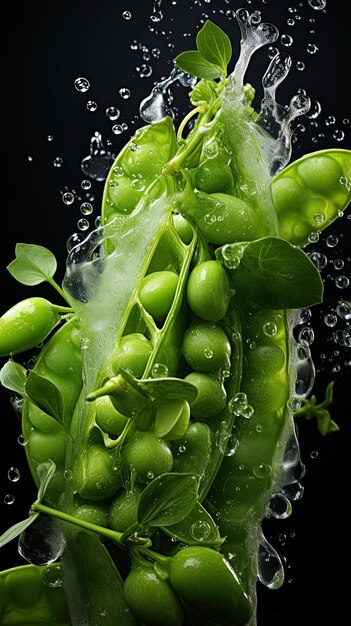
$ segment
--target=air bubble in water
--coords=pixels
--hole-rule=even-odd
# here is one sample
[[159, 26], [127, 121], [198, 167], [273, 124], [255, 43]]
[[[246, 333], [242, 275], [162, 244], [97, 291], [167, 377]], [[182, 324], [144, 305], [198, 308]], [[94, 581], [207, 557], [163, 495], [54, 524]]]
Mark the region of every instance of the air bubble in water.
[[112, 126], [112, 129], [111, 129], [114, 134], [118, 135], [123, 133], [123, 129], [121, 125], [119, 124]]
[[70, 205], [74, 202], [75, 198], [72, 192], [65, 192], [62, 196], [62, 200], [66, 205]]
[[11, 467], [10, 467], [7, 473], [8, 479], [12, 482], [17, 482], [20, 478], [20, 472], [18, 468], [13, 466]]
[[90, 87], [90, 83], [88, 79], [83, 77], [78, 77], [80, 78], [75, 79], [74, 84], [74, 88], [75, 86], [76, 90], [83, 93], [88, 91]]
[[109, 171], [114, 160], [114, 155], [108, 150], [106, 150], [103, 144], [101, 133], [96, 130], [90, 142], [90, 154], [81, 161], [81, 168], [84, 174], [90, 178], [97, 181], [104, 181]]
[[125, 87], [123, 87], [119, 89], [119, 95], [124, 99], [128, 99], [130, 97], [131, 93], [129, 89]]
[[298, 481], [296, 481], [291, 484], [284, 487], [281, 491], [291, 502], [297, 501], [302, 499], [304, 492], [304, 488], [302, 484]]
[[328, 262], [327, 257], [323, 253], [317, 252], [313, 252], [308, 254], [311, 260], [317, 268], [320, 271], [326, 267]]
[[348, 329], [340, 330], [334, 332], [333, 337], [334, 342], [343, 347], [351, 347], [351, 328], [346, 328]]
[[315, 99], [311, 101], [311, 104], [310, 109], [308, 113], [306, 113], [306, 117], [313, 120], [319, 116], [321, 112], [321, 105], [319, 101]]
[[308, 5], [309, 3], [310, 7], [316, 10], [321, 10], [325, 8], [327, 3], [326, 0], [308, 0]]
[[270, 46], [268, 49], [268, 55], [269, 59], [273, 59], [278, 53], [279, 52], [277, 48], [273, 46]]
[[253, 474], [258, 478], [263, 479], [267, 478], [271, 475], [272, 471], [272, 467], [268, 464], [262, 463], [259, 464], [254, 466], [253, 469]]
[[50, 142], [52, 142], [54, 138], [53, 135], [48, 135], [47, 137], [47, 141]]
[[341, 259], [335, 259], [333, 263], [334, 268], [339, 271], [339, 270], [343, 269], [344, 265], [344, 261]]
[[22, 434], [20, 434], [17, 439], [17, 441], [19, 444], [19, 445], [23, 446], [27, 445], [28, 441], [24, 435]]
[[320, 49], [313, 43], [308, 43], [307, 47], [306, 49], [309, 54], [314, 54]]
[[106, 108], [105, 114], [109, 120], [114, 121], [118, 119], [120, 115], [120, 112], [118, 108], [113, 106]]
[[86, 105], [87, 110], [90, 112], [95, 112], [97, 109], [97, 103], [95, 101], [89, 100]]
[[59, 168], [63, 165], [63, 159], [60, 157], [56, 157], [53, 162], [54, 167]]

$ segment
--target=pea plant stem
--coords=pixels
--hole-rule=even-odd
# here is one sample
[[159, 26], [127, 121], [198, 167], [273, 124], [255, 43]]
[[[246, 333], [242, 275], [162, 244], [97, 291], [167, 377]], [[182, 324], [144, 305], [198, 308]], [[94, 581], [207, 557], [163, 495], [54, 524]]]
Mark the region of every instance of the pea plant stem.
[[[50, 277], [48, 277], [47, 280], [52, 286], [66, 302], [70, 305], [70, 303], [65, 293], [62, 288], [58, 285], [54, 279]], [[64, 312], [70, 312], [72, 311], [71, 307]]]

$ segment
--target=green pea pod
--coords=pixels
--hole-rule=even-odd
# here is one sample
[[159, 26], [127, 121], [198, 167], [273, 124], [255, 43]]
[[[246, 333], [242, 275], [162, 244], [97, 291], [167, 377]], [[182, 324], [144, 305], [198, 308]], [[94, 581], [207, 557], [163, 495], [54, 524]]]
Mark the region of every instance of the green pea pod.
[[3, 626], [21, 626], [26, 623], [35, 626], [71, 626], [71, 621], [62, 584], [62, 573], [60, 564], [56, 563], [48, 566], [25, 565], [7, 570], [0, 573], [0, 621]]
[[287, 166], [272, 179], [271, 189], [274, 206], [278, 214], [280, 233], [283, 238], [298, 246], [304, 246], [313, 241], [313, 235], [329, 226], [347, 206], [351, 200], [351, 151], [342, 149], [330, 149], [308, 154]]
[[72, 626], [82, 626], [82, 624], [97, 625], [103, 622], [104, 626], [136, 626], [137, 622], [128, 608], [123, 595], [123, 583], [121, 577], [105, 547], [95, 535], [73, 529], [68, 538], [67, 547], [62, 555], [62, 560], [64, 576], [64, 587], [71, 616]]

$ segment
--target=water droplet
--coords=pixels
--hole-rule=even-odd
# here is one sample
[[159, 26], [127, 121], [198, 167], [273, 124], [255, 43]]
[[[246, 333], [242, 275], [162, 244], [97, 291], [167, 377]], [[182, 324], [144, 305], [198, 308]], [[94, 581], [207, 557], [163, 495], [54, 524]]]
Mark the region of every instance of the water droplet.
[[281, 41], [282, 45], [287, 46], [285, 47], [289, 47], [291, 46], [293, 42], [293, 38], [290, 35], [286, 34], [282, 34], [281, 37]]
[[82, 231], [86, 231], [89, 227], [90, 225], [88, 220], [84, 218], [82, 218], [78, 220], [77, 224], [77, 228]]
[[122, 15], [123, 19], [128, 20], [130, 20], [132, 17], [132, 15], [130, 11], [123, 11]]
[[319, 116], [321, 112], [321, 105], [319, 101], [315, 99], [314, 98], [311, 102], [310, 108], [308, 112], [307, 114], [306, 112], [306, 117], [313, 120]]
[[209, 348], [205, 348], [204, 351], [204, 355], [206, 359], [211, 359], [213, 356], [213, 350], [212, 350]]
[[65, 546], [65, 542], [62, 531], [62, 523], [45, 515], [41, 514], [25, 531], [21, 533], [18, 544], [18, 551], [20, 555], [30, 563], [37, 565], [48, 565], [56, 561], [62, 552]]
[[316, 459], [318, 456], [318, 451], [314, 450], [315, 451], [311, 451], [310, 456], [311, 459]]
[[169, 372], [168, 368], [165, 364], [159, 363], [155, 363], [152, 368], [151, 372], [151, 376], [154, 378], [165, 378], [168, 376]]
[[304, 62], [300, 61], [297, 61], [296, 63], [296, 67], [298, 71], [303, 71], [305, 69], [305, 65]]
[[290, 501], [284, 493], [278, 492], [273, 495], [269, 503], [268, 508], [269, 515], [277, 519], [287, 519], [291, 515], [292, 511], [292, 507]]
[[69, 252], [76, 246], [81, 243], [83, 239], [83, 235], [80, 233], [73, 233], [69, 238], [67, 241], [66, 246], [67, 251]]
[[337, 237], [334, 235], [328, 235], [326, 239], [326, 245], [331, 248], [336, 246], [338, 243], [338, 237]]
[[125, 87], [123, 87], [119, 89], [119, 95], [124, 99], [128, 99], [130, 97], [131, 93], [129, 89]]
[[88, 180], [83, 180], [81, 183], [81, 187], [83, 190], [87, 190], [91, 188], [91, 182]]
[[270, 46], [268, 49], [268, 55], [269, 59], [273, 59], [278, 53], [279, 52], [277, 48], [273, 46]]
[[75, 79], [74, 84], [74, 88], [75, 86], [76, 90], [83, 93], [88, 91], [90, 87], [90, 83], [88, 79], [83, 77], [78, 77], [80, 78]]
[[154, 473], [152, 471], [148, 471], [146, 475], [149, 480], [153, 480], [154, 478]]
[[300, 482], [296, 481], [291, 484], [287, 485], [281, 490], [284, 495], [292, 502], [297, 501], [302, 499], [304, 492], [304, 488], [301, 484]]
[[53, 135], [52, 136], [51, 134], [47, 136], [47, 140], [48, 142], [52, 142], [54, 138]]
[[314, 221], [318, 224], [321, 224], [325, 222], [326, 218], [326, 217], [323, 213], [317, 212], [313, 217]]
[[178, 450], [180, 453], [184, 453], [186, 450], [186, 446], [182, 445], [181, 444], [178, 448]]
[[342, 141], [344, 139], [345, 135], [344, 131], [340, 130], [341, 129], [336, 129], [333, 133], [333, 138], [338, 141]]
[[247, 419], [249, 419], [253, 416], [254, 412], [254, 408], [251, 405], [247, 404], [247, 406], [243, 407], [241, 413], [241, 415]]
[[90, 178], [97, 181], [104, 181], [109, 171], [114, 160], [114, 156], [110, 151], [105, 149], [102, 139], [101, 133], [96, 130], [90, 142], [90, 154], [81, 161], [81, 168], [84, 174]]
[[6, 494], [4, 497], [4, 504], [8, 505], [12, 505], [15, 501], [15, 496], [12, 494]]
[[292, 18], [288, 18], [287, 21], [287, 25], [290, 26], [294, 26], [295, 24], [295, 20]]
[[306, 48], [308, 53], [310, 54], [314, 54], [320, 49], [313, 43], [308, 43], [307, 48]]
[[332, 371], [335, 373], [339, 372], [341, 368], [339, 364], [335, 364], [332, 368]]
[[22, 446], [23, 446], [27, 445], [28, 441], [23, 434], [20, 434], [17, 439], [18, 444]]
[[151, 17], [150, 15], [150, 20], [154, 22], [158, 22], [162, 20], [163, 18], [163, 14], [161, 10], [161, 4], [162, 0], [154, 0], [152, 12]]
[[95, 112], [97, 109], [97, 103], [95, 101], [89, 100], [86, 105], [87, 110], [90, 112]]
[[337, 317], [336, 315], [332, 313], [329, 313], [324, 316], [324, 320], [325, 324], [329, 327], [333, 327], [336, 325], [337, 321]]
[[349, 285], [349, 280], [347, 276], [343, 275], [340, 275], [336, 277], [334, 282], [335, 282], [336, 287], [340, 289], [344, 289], [348, 287]]
[[253, 474], [258, 478], [262, 479], [266, 478], [270, 476], [272, 472], [272, 468], [269, 464], [262, 463], [255, 465], [253, 468]]
[[10, 467], [7, 474], [8, 478], [11, 482], [17, 482], [20, 478], [20, 473], [19, 469], [13, 466], [11, 467]]
[[90, 202], [85, 202], [81, 204], [80, 209], [81, 213], [84, 215], [88, 215], [92, 213], [93, 211], [93, 207]]
[[61, 565], [58, 563], [42, 570], [41, 575], [42, 581], [45, 586], [53, 588], [61, 587], [63, 583], [63, 578], [61, 569]]
[[264, 585], [270, 589], [277, 589], [282, 586], [284, 579], [284, 569], [280, 557], [276, 551], [267, 541], [262, 534], [261, 542], [259, 547], [258, 564], [258, 578]]
[[339, 317], [343, 319], [347, 320], [351, 319], [351, 309], [350, 305], [346, 302], [342, 301], [340, 301], [336, 307], [336, 311]]
[[120, 113], [119, 109], [113, 106], [109, 107], [108, 107], [105, 112], [108, 119], [109, 119], [112, 121], [113, 121], [117, 120], [120, 115]]
[[70, 205], [74, 202], [75, 198], [72, 192], [65, 192], [62, 196], [62, 200], [66, 205]]
[[73, 476], [73, 472], [70, 470], [65, 470], [64, 473], [64, 479], [68, 481], [71, 480], [72, 480]]
[[245, 247], [240, 244], [227, 244], [222, 247], [221, 251], [223, 259], [224, 265], [229, 269], [234, 269], [238, 268], [245, 249]]
[[351, 347], [351, 329], [347, 327], [347, 329], [335, 331], [333, 334], [333, 338], [334, 342], [343, 347]]
[[198, 542], [204, 541], [209, 537], [211, 530], [211, 528], [207, 521], [198, 520], [191, 525], [190, 530], [191, 535], [195, 541], [200, 541]]
[[132, 188], [138, 191], [143, 191], [145, 188], [145, 183], [143, 179], [139, 179], [137, 178], [132, 180]]
[[230, 412], [234, 413], [234, 415], [238, 416], [242, 414], [242, 410], [247, 407], [248, 403], [247, 397], [245, 393], [239, 392], [238, 393], [234, 395], [231, 399], [228, 404], [228, 408]]
[[136, 68], [140, 78], [147, 78], [151, 76], [152, 74], [152, 67], [148, 64], [141, 64], [143, 65], [139, 66]]
[[266, 321], [263, 326], [263, 330], [265, 334], [266, 335], [270, 337], [274, 336], [277, 332], [277, 327], [275, 323], [270, 321]]
[[327, 3], [326, 0], [308, 0], [308, 5], [309, 3], [310, 7], [316, 10], [321, 10], [325, 8]]
[[59, 168], [63, 165], [63, 159], [60, 157], [56, 157], [53, 162], [54, 167]]
[[327, 265], [328, 260], [326, 256], [322, 253], [318, 252], [313, 252], [308, 254], [311, 260], [317, 268], [320, 271], [326, 267]]
[[335, 259], [333, 263], [334, 267], [336, 270], [340, 270], [343, 269], [344, 265], [344, 261], [341, 259]]

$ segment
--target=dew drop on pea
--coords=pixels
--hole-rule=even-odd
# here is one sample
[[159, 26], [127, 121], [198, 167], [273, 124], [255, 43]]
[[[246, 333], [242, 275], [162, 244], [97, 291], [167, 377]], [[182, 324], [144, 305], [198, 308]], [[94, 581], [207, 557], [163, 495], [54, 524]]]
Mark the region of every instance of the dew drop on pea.
[[147, 479], [149, 480], [153, 480], [154, 478], [154, 473], [152, 471], [148, 471], [146, 474]]
[[209, 348], [205, 348], [204, 350], [204, 354], [205, 358], [210, 359], [213, 357], [213, 350], [212, 350]]
[[241, 414], [244, 418], [249, 419], [253, 416], [254, 413], [254, 409], [251, 405], [247, 404], [247, 406], [246, 406], [242, 409]]
[[237, 438], [232, 435], [230, 435], [228, 439], [227, 446], [225, 453], [225, 456], [230, 457], [232, 457], [236, 452], [239, 446], [239, 441]]
[[263, 330], [265, 334], [266, 335], [270, 337], [276, 335], [277, 331], [277, 327], [275, 323], [270, 321], [266, 321], [263, 326]]
[[15, 496], [12, 494], [6, 494], [4, 497], [4, 504], [8, 505], [12, 505], [15, 501]]
[[131, 185], [134, 190], [139, 191], [143, 191], [145, 188], [145, 183], [143, 179], [133, 179]]
[[191, 525], [190, 529], [190, 533], [194, 540], [199, 542], [204, 541], [209, 537], [211, 531], [211, 527], [210, 526], [206, 521], [198, 520]]
[[71, 470], [65, 470], [64, 473], [64, 479], [68, 481], [73, 479], [73, 474]]
[[78, 91], [83, 93], [88, 91], [90, 87], [90, 83], [88, 79], [83, 77], [78, 77], [80, 78], [76, 78], [74, 82], [74, 86], [76, 89]]
[[159, 363], [155, 363], [152, 368], [151, 372], [151, 376], [154, 378], [165, 378], [168, 376], [169, 370], [168, 372], [168, 368], [165, 364]]
[[242, 414], [242, 410], [246, 408], [248, 404], [248, 402], [246, 394], [242, 392], [237, 392], [239, 393], [235, 394], [228, 404], [228, 408], [230, 412], [234, 413], [234, 415], [238, 416]]
[[178, 448], [179, 453], [184, 453], [186, 450], [186, 446], [184, 445], [180, 445]]
[[20, 472], [18, 468], [13, 466], [11, 466], [8, 471], [7, 474], [8, 479], [12, 482], [17, 482], [20, 478]]
[[97, 109], [97, 103], [95, 101], [89, 100], [87, 101], [86, 107], [89, 112], [95, 112]]
[[313, 220], [318, 224], [322, 224], [325, 222], [326, 218], [324, 214], [319, 212], [315, 214], [314, 213]]

